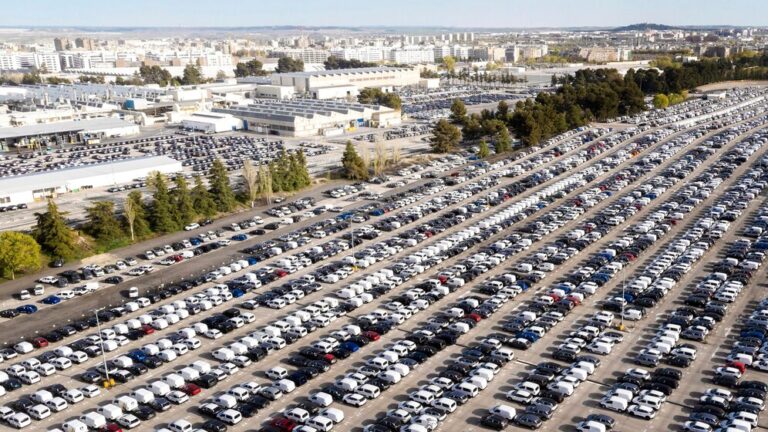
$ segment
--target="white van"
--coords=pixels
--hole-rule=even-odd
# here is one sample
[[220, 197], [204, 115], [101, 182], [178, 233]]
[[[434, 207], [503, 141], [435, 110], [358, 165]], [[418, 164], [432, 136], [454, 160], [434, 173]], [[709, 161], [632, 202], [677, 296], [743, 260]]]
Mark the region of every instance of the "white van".
[[107, 405], [99, 407], [96, 410], [97, 413], [100, 414], [110, 421], [114, 421], [123, 415], [123, 410], [119, 406], [112, 404], [107, 404]]
[[510, 406], [501, 404], [493, 407], [489, 409], [489, 413], [495, 415], [502, 417], [510, 421], [515, 417], [517, 413], [516, 409]]
[[606, 432], [606, 425], [602, 423], [592, 420], [588, 421], [584, 421], [580, 422], [577, 428], [579, 432]]
[[191, 432], [193, 428], [191, 423], [185, 420], [181, 419], [182, 420], [177, 420], [169, 424], [169, 429], [174, 432]]
[[330, 418], [323, 416], [318, 415], [310, 419], [304, 424], [315, 429], [321, 432], [330, 432], [334, 425], [334, 422]]
[[138, 389], [130, 393], [130, 397], [137, 401], [139, 403], [144, 404], [148, 404], [154, 401], [155, 397], [154, 393], [146, 389]]
[[441, 411], [446, 413], [450, 413], [454, 412], [457, 408], [457, 404], [454, 400], [447, 398], [443, 397], [433, 401], [431, 406]]
[[102, 415], [96, 412], [90, 412], [79, 417], [79, 420], [86, 424], [90, 429], [100, 429], [105, 426], [107, 422], [106, 418]]
[[599, 404], [602, 407], [614, 411], [621, 412], [625, 412], [628, 406], [629, 402], [623, 398], [616, 396], [609, 397], [611, 398], [601, 400]]
[[379, 388], [369, 384], [363, 384], [354, 391], [368, 399], [375, 399], [380, 396], [380, 390]]
[[230, 425], [234, 425], [239, 423], [243, 418], [241, 413], [233, 409], [226, 409], [216, 414], [216, 418], [221, 421]]

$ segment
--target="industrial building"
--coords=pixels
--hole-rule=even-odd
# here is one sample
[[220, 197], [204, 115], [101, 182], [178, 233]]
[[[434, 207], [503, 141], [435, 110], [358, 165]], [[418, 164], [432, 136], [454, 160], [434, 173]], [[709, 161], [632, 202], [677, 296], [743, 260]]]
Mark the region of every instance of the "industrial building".
[[71, 144], [95, 143], [104, 138], [135, 136], [140, 132], [138, 125], [118, 118], [107, 117], [105, 118], [98, 118], [28, 125], [16, 127], [8, 127], [0, 128], [0, 151], [4, 151], [12, 147], [44, 147]]
[[326, 71], [300, 72], [272, 74], [272, 85], [292, 86], [298, 94], [309, 94], [313, 92], [322, 92], [322, 88], [344, 86], [355, 86], [358, 90], [368, 87], [382, 88], [387, 89], [406, 86], [415, 86], [419, 84], [420, 72], [416, 68], [381, 67], [342, 69]]
[[401, 124], [401, 112], [387, 107], [345, 102], [302, 99], [285, 101], [271, 100], [258, 100], [252, 104], [227, 108], [214, 108], [214, 112], [234, 115], [244, 121], [244, 128], [255, 132], [276, 135], [299, 137], [305, 137], [321, 135], [330, 136], [342, 134], [346, 130], [361, 126], [380, 127], [389, 127]]
[[0, 178], [0, 204], [5, 205], [25, 204], [57, 196], [62, 194], [100, 187], [124, 184], [132, 182], [137, 178], [146, 177], [150, 172], [157, 171], [166, 174], [182, 171], [182, 163], [166, 156], [150, 156], [69, 168], [53, 171], [12, 177]]
[[229, 131], [239, 130], [243, 129], [243, 120], [229, 114], [206, 112], [204, 113], [195, 113], [184, 118], [181, 122], [181, 127], [184, 129], [208, 133], [217, 133]]

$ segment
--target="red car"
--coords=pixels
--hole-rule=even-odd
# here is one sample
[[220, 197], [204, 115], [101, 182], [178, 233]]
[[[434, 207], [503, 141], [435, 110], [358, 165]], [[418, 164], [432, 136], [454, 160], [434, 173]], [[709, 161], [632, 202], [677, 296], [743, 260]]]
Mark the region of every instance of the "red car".
[[276, 275], [281, 278], [287, 275], [288, 273], [288, 272], [282, 269], [276, 269], [275, 272]]
[[283, 417], [278, 417], [271, 420], [269, 424], [274, 427], [279, 429], [282, 431], [289, 432], [293, 430], [297, 425], [297, 423], [287, 418]]
[[377, 341], [380, 339], [380, 335], [376, 332], [372, 331], [366, 331], [361, 334], [372, 341]]
[[47, 339], [46, 339], [42, 337], [37, 337], [32, 340], [32, 344], [37, 348], [42, 348], [47, 347], [49, 343], [48, 343]]
[[477, 323], [481, 321], [482, 319], [482, 317], [476, 313], [470, 313], [467, 317], [473, 320]]
[[149, 335], [154, 333], [155, 329], [149, 325], [145, 324], [146, 325], [142, 325], [141, 330], [145, 335]]
[[122, 430], [117, 423], [109, 423], [100, 429], [103, 432], [122, 432]]
[[327, 363], [331, 364], [335, 364], [337, 361], [337, 360], [333, 354], [327, 353], [329, 354], [324, 354], [323, 357]]
[[202, 389], [198, 386], [192, 383], [187, 383], [183, 388], [182, 390], [189, 396], [194, 396], [200, 393]]

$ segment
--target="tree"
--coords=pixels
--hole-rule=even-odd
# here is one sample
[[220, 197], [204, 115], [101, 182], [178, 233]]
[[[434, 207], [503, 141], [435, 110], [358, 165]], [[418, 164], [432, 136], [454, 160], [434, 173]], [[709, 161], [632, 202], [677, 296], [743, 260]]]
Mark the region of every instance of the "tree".
[[213, 217], [216, 213], [216, 203], [213, 199], [209, 191], [208, 191], [203, 183], [202, 179], [199, 175], [195, 177], [195, 185], [191, 193], [193, 205], [198, 214], [202, 215], [208, 218]]
[[209, 183], [211, 196], [216, 204], [218, 211], [223, 212], [228, 212], [234, 209], [236, 205], [236, 201], [234, 193], [231, 187], [226, 168], [220, 159], [215, 159], [210, 170]]
[[42, 84], [42, 79], [40, 75], [37, 71], [33, 71], [30, 73], [26, 73], [23, 75], [21, 83], [27, 85], [31, 85]]
[[362, 158], [355, 149], [351, 141], [347, 141], [344, 153], [342, 159], [342, 164], [344, 171], [345, 178], [352, 180], [366, 180], [369, 178], [368, 169]]
[[453, 100], [450, 110], [451, 110], [450, 119], [454, 124], [459, 124], [464, 125], [467, 121], [467, 111], [466, 107], [464, 103], [459, 97]]
[[506, 125], [498, 131], [495, 137], [494, 145], [495, 151], [498, 154], [504, 153], [510, 151], [512, 148], [512, 144], [510, 135]]
[[234, 72], [236, 77], [259, 76], [263, 76], [267, 74], [267, 72], [263, 70], [263, 63], [258, 60], [254, 59], [247, 62], [241, 62], [236, 65]]
[[431, 139], [431, 146], [434, 152], [441, 153], [453, 152], [457, 147], [462, 137], [461, 133], [457, 127], [444, 119], [440, 119], [433, 129], [433, 136]]
[[383, 142], [379, 136], [376, 136], [374, 144], [374, 159], [373, 164], [374, 172], [377, 176], [382, 174], [386, 168], [387, 162], [386, 148]]
[[347, 60], [334, 56], [330, 56], [324, 63], [325, 69], [328, 70], [340, 69], [359, 68], [375, 67], [376, 63], [367, 62], [363, 62], [359, 60], [355, 59]]
[[296, 160], [298, 168], [298, 184], [300, 188], [303, 188], [310, 185], [312, 182], [312, 180], [308, 170], [307, 161], [304, 153], [301, 149], [296, 152]]
[[40, 268], [41, 248], [32, 236], [23, 233], [12, 231], [0, 232], [0, 275], [10, 275], [10, 279], [14, 279], [17, 272], [24, 271], [33, 271]]
[[443, 57], [442, 62], [443, 65], [448, 72], [452, 74], [454, 72], [456, 63], [456, 59], [452, 56], [448, 55], [450, 56], [447, 56]]
[[191, 63], [186, 65], [183, 71], [183, 75], [181, 80], [182, 84], [186, 85], [190, 85], [199, 84], [205, 81], [202, 75], [200, 68], [196, 65]]
[[358, 102], [362, 104], [369, 104], [382, 105], [397, 110], [401, 109], [402, 102], [400, 97], [394, 93], [384, 93], [380, 88], [363, 88], [358, 95]]
[[86, 209], [86, 213], [88, 221], [85, 227], [85, 231], [96, 239], [97, 241], [105, 243], [123, 237], [123, 232], [119, 222], [115, 215], [114, 208], [114, 203], [109, 201], [98, 201]]
[[124, 217], [133, 241], [137, 237], [141, 238], [151, 233], [150, 225], [147, 218], [147, 210], [141, 191], [131, 191], [128, 195], [124, 203]]
[[653, 101], [653, 106], [656, 108], [661, 108], [659, 109], [667, 108], [669, 105], [669, 99], [666, 95], [662, 93], [659, 93], [654, 96]]
[[503, 100], [502, 100], [498, 102], [496, 113], [496, 117], [500, 120], [504, 122], [508, 121], [509, 111], [509, 106], [507, 102]]
[[258, 177], [258, 186], [259, 194], [264, 200], [267, 205], [271, 204], [273, 193], [273, 181], [271, 177], [271, 172], [269, 168], [265, 165], [261, 165], [259, 168]]
[[183, 175], [179, 174], [174, 178], [175, 187], [171, 194], [174, 208], [174, 214], [177, 224], [182, 227], [191, 223], [194, 219], [196, 214], [192, 198], [187, 181], [186, 180]]
[[439, 78], [439, 74], [437, 72], [423, 68], [420, 72], [420, 78], [427, 79], [432, 79]]
[[278, 60], [278, 64], [276, 70], [277, 73], [296, 72], [300, 72], [304, 70], [304, 62], [299, 59], [294, 59], [287, 57], [283, 57]]
[[488, 145], [486, 141], [482, 139], [479, 145], [479, 149], [477, 153], [478, 157], [483, 159], [489, 156], [490, 154], [490, 150]]
[[170, 72], [156, 65], [148, 66], [143, 64], [139, 69], [139, 75], [145, 84], [157, 84], [162, 87], [169, 85], [172, 82], [173, 78]]
[[175, 219], [175, 212], [168, 186], [166, 177], [160, 172], [155, 172], [150, 174], [148, 182], [154, 191], [149, 220], [154, 231], [162, 233], [167, 233], [176, 231], [179, 227]]
[[396, 139], [392, 144], [390, 148], [391, 152], [391, 156], [390, 159], [393, 165], [398, 166], [401, 161], [402, 157], [402, 153], [400, 144]]
[[46, 213], [35, 213], [37, 220], [37, 224], [33, 231], [33, 236], [44, 251], [57, 258], [70, 259], [76, 256], [78, 251], [75, 234], [66, 224], [64, 218], [65, 213], [60, 213], [54, 201], [49, 198]]
[[244, 181], [244, 191], [245, 195], [250, 202], [251, 209], [255, 206], [255, 201], [259, 196], [260, 192], [260, 178], [259, 173], [249, 159], [243, 159], [243, 168], [242, 173]]

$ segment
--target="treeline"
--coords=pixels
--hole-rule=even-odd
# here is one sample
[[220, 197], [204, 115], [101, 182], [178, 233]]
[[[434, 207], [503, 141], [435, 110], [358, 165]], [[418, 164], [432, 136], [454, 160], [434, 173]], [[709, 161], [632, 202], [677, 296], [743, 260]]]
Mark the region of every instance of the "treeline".
[[402, 106], [402, 101], [399, 95], [398, 95], [393, 92], [385, 93], [379, 88], [363, 88], [358, 95], [358, 102], [362, 104], [369, 104], [382, 105], [396, 110], [400, 110]]
[[365, 62], [355, 59], [347, 60], [334, 56], [330, 56], [324, 63], [325, 69], [328, 70], [342, 69], [374, 67], [378, 64], [370, 62]]
[[[206, 186], [202, 177], [196, 176], [190, 185], [182, 174], [171, 179], [156, 171], [148, 176], [147, 183], [153, 193], [147, 197], [140, 191], [133, 191], [118, 205], [111, 201], [98, 201], [86, 208], [86, 221], [76, 229], [71, 228], [66, 222], [66, 213], [60, 211], [54, 201], [50, 198], [45, 212], [35, 214], [37, 221], [31, 233], [7, 232], [0, 233], [0, 276], [13, 278], [18, 272], [38, 270], [43, 255], [66, 261], [109, 250], [154, 236], [182, 230], [186, 225], [232, 212], [244, 203], [253, 204], [257, 198], [262, 197], [269, 201], [273, 193], [297, 191], [311, 184], [304, 152], [288, 153], [284, 151], [275, 161], [256, 172], [250, 160], [244, 161], [243, 182], [233, 189], [229, 174], [221, 160], [215, 160], [209, 173]], [[117, 206], [123, 207], [118, 215]]]

